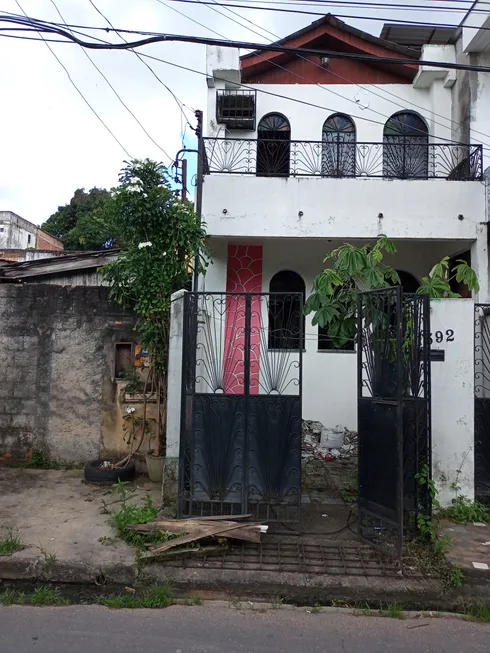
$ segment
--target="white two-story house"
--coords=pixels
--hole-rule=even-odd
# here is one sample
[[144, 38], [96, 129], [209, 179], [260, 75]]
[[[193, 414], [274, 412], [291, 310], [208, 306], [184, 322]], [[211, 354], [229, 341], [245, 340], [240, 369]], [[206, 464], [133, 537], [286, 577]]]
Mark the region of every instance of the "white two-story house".
[[[384, 233], [396, 242], [397, 254], [385, 260], [397, 269], [406, 292], [415, 292], [420, 281], [443, 256], [467, 259], [476, 271], [481, 285], [478, 301], [488, 302], [487, 212], [482, 144], [471, 130], [462, 130], [454, 104], [455, 70], [375, 61], [369, 62], [259, 51], [239, 57], [238, 50], [210, 46], [207, 51], [208, 98], [204, 126], [205, 153], [202, 216], [206, 223], [213, 262], [198, 289], [207, 292], [302, 292], [307, 298], [327, 253], [344, 242], [364, 244]], [[385, 26], [385, 39], [372, 36], [328, 15], [284, 39], [279, 43], [293, 47], [373, 55], [393, 59], [455, 61], [458, 36], [451, 30]], [[354, 343], [341, 350], [332, 347], [330, 340], [307, 316], [305, 321], [303, 351], [303, 417], [356, 429], [356, 360]]]

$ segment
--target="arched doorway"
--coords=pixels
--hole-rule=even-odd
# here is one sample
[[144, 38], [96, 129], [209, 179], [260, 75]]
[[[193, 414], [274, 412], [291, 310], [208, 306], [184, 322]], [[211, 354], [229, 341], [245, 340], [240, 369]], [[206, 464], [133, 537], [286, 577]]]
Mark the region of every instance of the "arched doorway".
[[355, 176], [355, 167], [356, 129], [354, 123], [350, 117], [343, 114], [338, 113], [330, 116], [324, 123], [322, 131], [322, 174], [329, 177], [351, 177]]
[[397, 270], [398, 275], [400, 280], [400, 284], [395, 285], [401, 285], [404, 293], [412, 294], [417, 292], [417, 291], [420, 286], [420, 282], [415, 276], [408, 272], [401, 270]]
[[429, 138], [427, 124], [417, 113], [405, 111], [397, 113], [390, 117], [384, 126], [383, 137], [383, 173], [385, 177], [404, 179], [409, 178], [428, 178], [428, 148]]
[[283, 115], [276, 113], [269, 113], [260, 120], [258, 127], [256, 176], [262, 176], [273, 177], [277, 176], [282, 177], [289, 176], [290, 168], [290, 139], [291, 133], [289, 121]]
[[[292, 270], [283, 270], [272, 277], [269, 286], [270, 297], [269, 302], [269, 330], [268, 343], [269, 349], [284, 350], [299, 350], [301, 333], [301, 348], [304, 349], [305, 338], [304, 333], [305, 318], [302, 309], [302, 303], [305, 297], [305, 284], [301, 276]], [[301, 293], [302, 302], [299, 295], [292, 293]]]

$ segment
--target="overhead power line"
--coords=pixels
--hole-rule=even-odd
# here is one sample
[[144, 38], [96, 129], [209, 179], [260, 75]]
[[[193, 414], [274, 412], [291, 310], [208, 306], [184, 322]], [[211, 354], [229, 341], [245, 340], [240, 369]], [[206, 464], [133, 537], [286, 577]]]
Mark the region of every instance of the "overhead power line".
[[[97, 71], [105, 81], [116, 97], [121, 104], [133, 118], [145, 134], [160, 151], [172, 162], [173, 159], [165, 150], [151, 135], [133, 112], [124, 101], [107, 77], [97, 65], [87, 51], [82, 47], [81, 49], [91, 64]], [[63, 22], [66, 24], [65, 20], [54, 0], [50, 0], [55, 9]]]
[[[23, 24], [32, 26], [34, 31], [58, 34], [88, 49], [107, 50], [124, 50], [136, 48], [154, 43], [167, 42], [180, 42], [251, 50], [259, 52], [272, 52], [289, 53], [294, 55], [325, 56], [336, 59], [341, 59], [398, 65], [408, 65], [417, 66], [424, 65], [438, 68], [486, 72], [490, 72], [490, 66], [477, 66], [469, 64], [455, 63], [407, 58], [382, 56], [319, 49], [290, 47], [279, 44], [266, 44], [233, 40], [222, 40], [202, 37], [174, 34], [155, 33], [151, 36], [127, 43], [99, 43], [80, 39], [71, 32], [54, 23], [50, 23], [28, 18]], [[0, 16], [0, 21], [21, 24], [21, 22], [13, 18]], [[127, 30], [111, 29], [106, 31], [127, 32]]]
[[[186, 123], [189, 124], [189, 119], [186, 114], [184, 108], [186, 106], [176, 95], [172, 90], [156, 73], [148, 63], [144, 60], [140, 54], [134, 50], [131, 50], [141, 62], [151, 73], [160, 84], [165, 88], [175, 101]], [[97, 12], [109, 25], [114, 31], [115, 29], [113, 23], [109, 19], [97, 6], [92, 0], [88, 1]], [[123, 35], [118, 33], [119, 37], [126, 43], [128, 42]]]
[[[465, 13], [468, 11], [468, 3], [464, 0], [446, 0], [446, 2], [462, 4], [465, 6], [446, 6], [437, 2], [437, 7], [428, 5], [412, 4], [414, 3], [401, 4], [377, 2], [372, 2], [364, 0], [349, 2], [345, 0], [328, 0], [298, 1], [276, 0], [245, 0], [247, 4], [252, 5], [254, 9], [261, 5], [267, 5], [289, 7], [295, 7], [295, 6], [319, 8], [338, 7], [348, 8], [353, 7], [357, 9], [361, 8], [378, 10], [381, 9], [388, 9], [391, 11], [405, 11], [408, 9], [413, 12], [426, 12], [441, 11]], [[489, 13], [486, 9], [475, 7], [471, 12], [478, 13]], [[231, 6], [238, 7], [239, 0], [228, 0]], [[477, 4], [486, 5], [490, 5], [490, 2], [483, 2], [481, 1]], [[470, 5], [473, 1], [474, 0], [470, 0]]]
[[[393, 100], [372, 90], [371, 85], [383, 93], [393, 97], [398, 98], [396, 94], [392, 93], [373, 84], [363, 86], [339, 74], [329, 70], [329, 74], [341, 79], [350, 84], [353, 84], [359, 88], [366, 91], [370, 94], [389, 102], [398, 108], [405, 109], [407, 104], [425, 112], [425, 108], [406, 99], [404, 104]], [[280, 38], [278, 35], [248, 19], [232, 9], [224, 9], [276, 39]], [[249, 27], [243, 23], [225, 14], [212, 6], [206, 5], [210, 10], [217, 11], [218, 13], [234, 23], [241, 26], [259, 36], [264, 37], [257, 31]], [[323, 90], [338, 96], [347, 101], [357, 105], [357, 103], [354, 99], [343, 96], [327, 86], [317, 83], [314, 84]], [[295, 71], [290, 70], [276, 63], [271, 61], [272, 64], [294, 76], [306, 80], [306, 78]], [[324, 67], [320, 64], [307, 58], [302, 56], [297, 57], [324, 71]], [[436, 113], [432, 112], [433, 115], [459, 127], [460, 123], [451, 119]], [[370, 107], [365, 109], [389, 119], [390, 116], [385, 114]], [[450, 128], [449, 126], [432, 119], [433, 123], [446, 129]], [[490, 135], [473, 129], [474, 133], [490, 139]], [[218, 0], [214, 0], [215, 4], [219, 4]], [[482, 143], [486, 145], [490, 147], [490, 143]]]
[[[319, 12], [309, 11], [302, 9], [291, 9], [275, 7], [269, 7], [256, 5], [229, 3], [221, 2], [219, 6], [226, 7], [241, 8], [254, 10], [292, 14], [296, 14], [316, 16], [320, 18], [325, 16], [325, 11]], [[336, 12], [334, 17], [341, 18], [363, 20], [368, 20], [384, 22], [393, 22], [393, 18], [382, 17], [371, 15], [349, 15], [339, 14]], [[427, 26], [427, 21], [416, 21], [401, 19], [396, 19], [398, 24], [421, 26]], [[203, 3], [199, 0], [172, 0], [170, 1], [194, 4], [212, 4], [211, 0], [203, 0]], [[459, 24], [437, 24], [436, 26], [442, 28], [448, 28], [457, 29], [462, 26]], [[473, 29], [490, 29], [467, 25], [466, 28]], [[437, 10], [435, 6], [433, 10]]]
[[[128, 151], [96, 111], [80, 90], [73, 80], [67, 68], [59, 58], [44, 37], [40, 34], [41, 38], [57, 61], [64, 70], [70, 82], [86, 104], [99, 121], [125, 153], [128, 158], [132, 158]], [[27, 15], [18, 0], [15, 0], [21, 11], [23, 12], [27, 20]]]

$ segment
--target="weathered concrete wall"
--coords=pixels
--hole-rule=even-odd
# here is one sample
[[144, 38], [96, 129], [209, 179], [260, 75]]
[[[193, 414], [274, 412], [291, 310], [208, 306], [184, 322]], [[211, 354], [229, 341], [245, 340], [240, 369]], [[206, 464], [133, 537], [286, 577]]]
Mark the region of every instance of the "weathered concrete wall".
[[121, 432], [122, 407], [118, 405], [117, 385], [113, 378], [114, 360], [114, 343], [120, 341], [134, 341], [134, 317], [109, 300], [108, 288], [0, 284], [0, 358], [4, 364], [0, 386], [0, 456], [23, 458], [34, 449], [43, 451], [50, 458], [68, 461], [83, 461], [104, 454], [106, 441], [111, 453], [126, 451]]

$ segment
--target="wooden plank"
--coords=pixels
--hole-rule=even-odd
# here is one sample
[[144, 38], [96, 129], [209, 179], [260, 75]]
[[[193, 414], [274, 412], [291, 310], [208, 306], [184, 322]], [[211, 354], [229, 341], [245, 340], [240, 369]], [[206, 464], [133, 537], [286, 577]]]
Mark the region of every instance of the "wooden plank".
[[151, 549], [151, 553], [162, 553], [172, 548], [196, 541], [197, 540], [212, 536], [221, 536], [226, 537], [226, 533], [243, 527], [243, 524], [239, 523], [235, 523], [231, 525], [224, 526], [221, 524], [213, 524], [201, 529], [201, 532], [174, 539]]
[[[211, 522], [196, 520], [157, 520], [144, 524], [136, 524], [127, 526], [129, 529], [144, 533], [156, 531], [156, 530], [174, 533], [180, 533], [188, 535], [202, 532], [203, 527], [208, 527]], [[240, 523], [241, 527], [229, 532], [229, 534], [225, 536], [234, 539], [253, 542], [260, 542], [261, 531], [262, 523]], [[223, 521], [216, 522], [224, 527], [233, 525], [235, 522], [227, 522]]]

